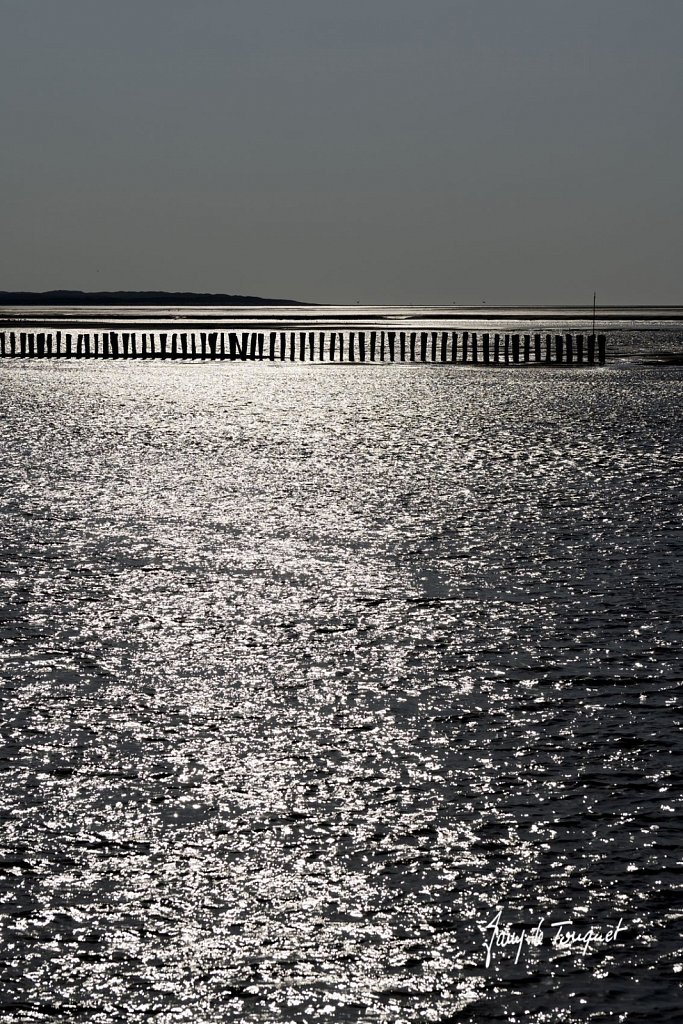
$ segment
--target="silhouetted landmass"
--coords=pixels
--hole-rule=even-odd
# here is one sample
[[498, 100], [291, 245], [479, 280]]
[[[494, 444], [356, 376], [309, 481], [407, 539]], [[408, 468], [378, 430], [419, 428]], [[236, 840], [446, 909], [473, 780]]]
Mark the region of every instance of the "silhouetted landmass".
[[268, 298], [253, 296], [183, 292], [141, 291], [89, 292], [70, 290], [54, 290], [45, 292], [36, 292], [0, 291], [0, 305], [71, 305], [75, 306], [88, 305], [104, 306], [121, 305], [203, 306], [309, 305], [297, 300]]

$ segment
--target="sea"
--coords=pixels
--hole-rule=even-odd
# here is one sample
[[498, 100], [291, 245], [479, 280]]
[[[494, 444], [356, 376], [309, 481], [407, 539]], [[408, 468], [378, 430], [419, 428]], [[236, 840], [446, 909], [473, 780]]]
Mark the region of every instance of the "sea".
[[[681, 713], [683, 580], [681, 527], [683, 310], [600, 309], [597, 330], [608, 336], [606, 366], [504, 366], [0, 358], [0, 694], [0, 1019], [9, 1024], [372, 1022], [379, 1024], [682, 1021]], [[267, 309], [22, 309], [0, 309], [3, 324], [93, 328], [304, 324], [335, 330], [406, 324], [469, 329], [592, 332], [592, 310], [326, 307]]]

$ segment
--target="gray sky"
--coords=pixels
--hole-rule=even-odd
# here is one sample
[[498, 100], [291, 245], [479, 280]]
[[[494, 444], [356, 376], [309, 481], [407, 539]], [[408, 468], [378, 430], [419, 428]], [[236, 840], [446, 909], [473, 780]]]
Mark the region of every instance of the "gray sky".
[[595, 287], [602, 303], [681, 303], [681, 217], [683, 0], [107, 0], [0, 0], [0, 211], [2, 227], [0, 289], [146, 289], [226, 291], [334, 302], [582, 303], [591, 301]]

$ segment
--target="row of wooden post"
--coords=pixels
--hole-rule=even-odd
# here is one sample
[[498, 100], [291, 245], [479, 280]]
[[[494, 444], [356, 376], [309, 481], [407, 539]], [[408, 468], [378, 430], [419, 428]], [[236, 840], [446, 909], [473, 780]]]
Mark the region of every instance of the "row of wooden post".
[[312, 360], [338, 362], [420, 362], [504, 364], [535, 363], [558, 364], [585, 363], [605, 362], [606, 339], [604, 335], [554, 335], [482, 334], [480, 338], [476, 332], [429, 331], [411, 332], [382, 331], [358, 332], [240, 332], [152, 333], [110, 332], [74, 335], [58, 331], [53, 333], [0, 332], [0, 356], [27, 358], [61, 357], [206, 359], [215, 360]]

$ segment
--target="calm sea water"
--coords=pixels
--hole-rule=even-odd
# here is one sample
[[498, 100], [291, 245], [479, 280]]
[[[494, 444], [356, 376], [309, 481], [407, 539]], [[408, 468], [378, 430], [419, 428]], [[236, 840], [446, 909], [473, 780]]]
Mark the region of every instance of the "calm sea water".
[[[680, 898], [681, 466], [681, 369], [615, 362], [604, 368], [512, 371], [456, 366], [345, 366], [4, 360], [0, 364], [2, 556], [2, 818], [2, 1016], [8, 1022], [281, 1021], [672, 1021], [680, 1018], [681, 944]], [[543, 941], [491, 945], [497, 924]], [[552, 941], [562, 929], [601, 934], [565, 949]]]

